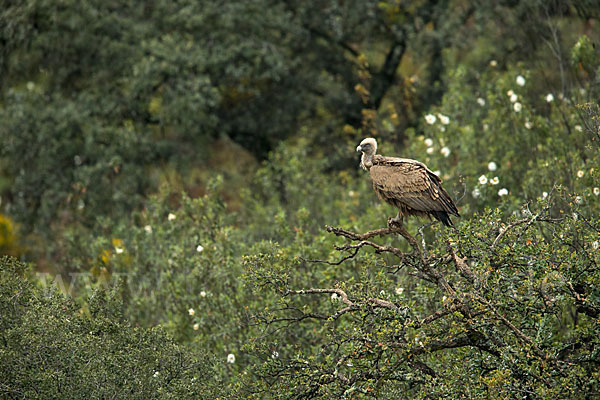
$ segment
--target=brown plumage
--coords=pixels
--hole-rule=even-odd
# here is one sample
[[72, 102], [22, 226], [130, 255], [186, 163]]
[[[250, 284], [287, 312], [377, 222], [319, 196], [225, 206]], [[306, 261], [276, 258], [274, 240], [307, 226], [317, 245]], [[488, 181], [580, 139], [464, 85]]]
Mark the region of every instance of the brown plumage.
[[449, 215], [460, 216], [454, 202], [441, 185], [441, 179], [419, 161], [404, 158], [388, 157], [376, 154], [377, 146], [376, 140], [372, 138], [365, 138], [356, 149], [362, 152], [361, 163], [362, 168], [369, 171], [373, 184], [374, 189], [381, 199], [398, 208], [398, 215], [387, 222], [391, 224], [396, 223], [402, 224], [403, 217], [411, 215], [432, 217], [440, 221], [447, 226], [453, 225]]

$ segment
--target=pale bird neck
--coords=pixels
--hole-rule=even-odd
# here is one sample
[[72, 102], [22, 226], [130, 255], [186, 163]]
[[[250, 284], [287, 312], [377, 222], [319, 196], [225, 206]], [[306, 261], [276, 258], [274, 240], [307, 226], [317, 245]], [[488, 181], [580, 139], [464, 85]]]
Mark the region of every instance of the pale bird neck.
[[363, 153], [361, 157], [361, 166], [364, 170], [368, 170], [372, 167], [373, 163], [374, 154], [369, 154]]

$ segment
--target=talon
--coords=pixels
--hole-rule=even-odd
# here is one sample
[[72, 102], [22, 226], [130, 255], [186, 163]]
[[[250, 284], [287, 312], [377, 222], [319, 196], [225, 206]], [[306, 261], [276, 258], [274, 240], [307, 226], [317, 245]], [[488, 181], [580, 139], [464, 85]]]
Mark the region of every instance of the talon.
[[403, 225], [402, 221], [390, 217], [388, 220], [388, 228], [392, 228], [390, 229], [402, 227]]

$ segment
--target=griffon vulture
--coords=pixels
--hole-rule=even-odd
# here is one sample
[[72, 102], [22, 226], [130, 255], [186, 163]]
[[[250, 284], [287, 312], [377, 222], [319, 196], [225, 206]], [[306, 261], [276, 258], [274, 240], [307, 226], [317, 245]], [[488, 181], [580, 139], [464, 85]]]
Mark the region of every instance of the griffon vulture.
[[366, 138], [360, 144], [356, 150], [362, 153], [360, 166], [365, 170], [369, 171], [373, 184], [373, 188], [381, 199], [398, 208], [398, 216], [388, 219], [388, 225], [402, 224], [403, 217], [411, 215], [432, 217], [440, 221], [447, 226], [453, 225], [449, 215], [459, 216], [456, 206], [451, 198], [441, 185], [441, 179], [419, 161], [404, 158], [388, 157], [376, 154], [378, 144], [374, 138]]

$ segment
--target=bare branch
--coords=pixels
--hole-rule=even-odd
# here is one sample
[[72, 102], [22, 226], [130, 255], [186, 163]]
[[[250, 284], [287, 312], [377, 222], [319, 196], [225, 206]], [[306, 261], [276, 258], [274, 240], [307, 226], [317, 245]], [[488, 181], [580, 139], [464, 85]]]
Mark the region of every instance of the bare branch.
[[476, 277], [469, 266], [468, 266], [466, 262], [466, 258], [460, 258], [450, 243], [448, 241], [448, 246], [449, 252], [455, 264], [463, 276], [470, 280], [472, 283]]
[[349, 306], [354, 306], [355, 304], [349, 300], [348, 296], [343, 290], [339, 289], [327, 289], [315, 288], [314, 289], [288, 290], [284, 295], [286, 296], [290, 294], [320, 294], [325, 293], [336, 294], [341, 297], [343, 303], [347, 304]]
[[[375, 298], [367, 298], [364, 302], [360, 302], [356, 303], [351, 301], [345, 291], [339, 289], [327, 288], [323, 289], [319, 288], [311, 288], [313, 289], [294, 290], [290, 290], [285, 293], [285, 295], [293, 294], [336, 294], [340, 297], [342, 302], [348, 306], [350, 306], [343, 312], [350, 311], [356, 308], [362, 304], [371, 304], [378, 307], [390, 309], [395, 311], [399, 309], [399, 307], [393, 303], [386, 300]], [[341, 309], [338, 313], [342, 311]]]
[[531, 220], [529, 218], [525, 218], [514, 222], [510, 224], [505, 228], [500, 230], [500, 232], [495, 239], [491, 246], [492, 249], [495, 248], [498, 243], [508, 232], [510, 230], [517, 226], [525, 223]]
[[352, 240], [358, 240], [363, 241], [375, 236], [383, 236], [393, 234], [399, 234], [405, 238], [417, 253], [423, 262], [425, 262], [423, 253], [416, 239], [401, 225], [395, 225], [370, 231], [363, 234], [360, 234], [336, 227], [326, 226], [326, 231], [333, 233], [337, 236], [342, 236]]
[[[330, 265], [339, 265], [348, 260], [349, 259], [354, 258], [357, 254], [360, 248], [361, 247], [355, 247], [354, 252], [348, 256], [344, 257], [337, 262], [332, 262], [325, 260], [321, 260], [317, 259], [313, 260], [309, 260], [302, 257], [298, 257], [302, 260], [306, 262], [317, 263], [324, 263]], [[340, 248], [336, 247], [336, 250], [343, 250]]]
[[452, 304], [450, 307], [439, 310], [420, 321], [417, 324], [418, 327], [434, 322], [436, 320], [448, 315], [452, 313], [460, 308], [460, 304]]
[[407, 254], [402, 252], [398, 249], [390, 246], [382, 246], [370, 241], [364, 240], [355, 245], [348, 244], [343, 246], [336, 247], [337, 250], [342, 250], [355, 249], [357, 250], [362, 247], [366, 245], [370, 246], [376, 249], [376, 253], [388, 252], [392, 253], [399, 257], [399, 258], [403, 259]]

